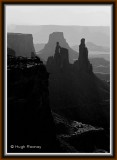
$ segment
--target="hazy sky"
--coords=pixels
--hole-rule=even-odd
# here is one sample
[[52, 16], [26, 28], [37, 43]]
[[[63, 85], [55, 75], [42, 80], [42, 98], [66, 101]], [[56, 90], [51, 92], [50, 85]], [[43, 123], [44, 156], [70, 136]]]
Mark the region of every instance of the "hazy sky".
[[6, 17], [6, 24], [8, 25], [12, 24], [25, 25], [74, 25], [93, 26], [110, 26], [111, 24], [111, 5], [66, 5], [6, 5], [6, 11], [5, 9]]

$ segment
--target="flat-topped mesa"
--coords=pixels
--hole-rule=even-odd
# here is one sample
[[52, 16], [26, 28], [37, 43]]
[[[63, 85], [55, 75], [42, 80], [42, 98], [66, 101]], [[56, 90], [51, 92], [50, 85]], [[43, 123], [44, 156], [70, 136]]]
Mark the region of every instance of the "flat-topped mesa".
[[44, 48], [40, 51], [39, 57], [46, 61], [47, 61], [47, 60], [50, 56], [54, 56], [55, 52], [56, 42], [60, 42], [59, 43], [60, 46], [69, 50], [69, 61], [72, 65], [74, 61], [73, 59], [76, 59], [78, 57], [78, 53], [71, 48], [70, 47], [65, 38], [63, 32], [54, 32], [49, 35], [49, 39], [47, 43]]
[[7, 33], [7, 42], [8, 48], [9, 48], [15, 51], [15, 56], [18, 57], [16, 56], [29, 57], [34, 57], [35, 55], [35, 51], [33, 43], [33, 38], [32, 34], [28, 34], [16, 33]]
[[81, 40], [81, 44], [79, 46], [79, 52], [78, 65], [78, 69], [82, 71], [86, 71], [87, 72], [92, 73], [92, 63], [91, 65], [88, 59], [88, 50], [86, 46], [85, 45], [85, 40], [83, 37]]
[[[66, 43], [66, 39], [64, 38], [63, 32], [54, 32], [49, 35], [49, 41], [53, 43], [53, 40], [54, 42], [57, 40], [61, 43]], [[55, 41], [54, 40], [55, 40]]]

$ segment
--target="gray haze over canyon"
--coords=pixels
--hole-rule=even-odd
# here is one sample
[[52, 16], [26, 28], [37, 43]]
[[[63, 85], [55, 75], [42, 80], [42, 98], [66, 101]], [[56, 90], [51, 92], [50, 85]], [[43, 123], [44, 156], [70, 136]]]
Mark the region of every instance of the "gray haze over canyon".
[[88, 42], [93, 42], [94, 44], [108, 47], [110, 46], [110, 27], [108, 26], [75, 26], [69, 25], [71, 26], [66, 25], [62, 26], [63, 25], [29, 25], [9, 25], [7, 28], [7, 32], [22, 33], [29, 33], [33, 35], [33, 36], [34, 43], [47, 43], [49, 35], [54, 32], [63, 32], [65, 38], [70, 46], [73, 46], [79, 44], [82, 37], [85, 37], [86, 40], [88, 40]]
[[8, 47], [11, 48], [17, 52], [16, 53], [20, 55], [21, 57], [23, 52], [30, 52], [28, 57], [32, 56], [31, 55], [31, 52], [35, 52], [42, 60], [45, 64], [49, 56], [53, 56], [56, 43], [58, 40], [60, 42], [61, 46], [67, 48], [69, 51], [69, 58], [71, 63], [73, 63], [78, 57], [79, 53], [79, 44], [82, 37], [86, 38], [86, 46], [88, 47], [89, 53], [89, 58], [93, 66], [93, 69], [96, 74], [99, 78], [109, 80], [110, 78], [110, 27], [108, 26], [77, 26], [47, 25], [36, 25], [38, 26], [32, 25], [9, 25], [6, 31], [12, 33], [10, 36], [12, 35], [13, 37], [13, 33], [22, 33], [23, 34], [16, 34], [18, 42], [19, 37], [26, 35], [32, 34], [32, 38], [30, 40], [27, 45], [29, 45], [28, 51], [26, 51], [26, 49], [23, 45], [25, 41], [24, 40], [20, 42], [20, 44], [22, 46], [22, 50], [20, 46], [20, 50], [16, 51], [17, 46], [17, 43], [14, 43], [15, 39], [12, 41], [9, 40], [9, 35], [8, 33]]

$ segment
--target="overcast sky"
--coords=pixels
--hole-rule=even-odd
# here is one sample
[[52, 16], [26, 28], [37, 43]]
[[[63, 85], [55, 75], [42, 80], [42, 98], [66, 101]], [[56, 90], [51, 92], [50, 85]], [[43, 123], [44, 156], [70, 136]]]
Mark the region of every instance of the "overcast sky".
[[72, 25], [91, 26], [110, 26], [111, 24], [111, 5], [66, 5], [6, 5], [5, 13], [6, 17], [6, 24], [8, 25], [12, 24], [23, 25]]

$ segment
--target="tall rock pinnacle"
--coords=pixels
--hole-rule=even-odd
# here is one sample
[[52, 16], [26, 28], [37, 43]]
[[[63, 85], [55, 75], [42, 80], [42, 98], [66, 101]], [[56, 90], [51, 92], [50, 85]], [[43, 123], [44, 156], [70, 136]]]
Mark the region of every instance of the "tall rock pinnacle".
[[88, 59], [88, 50], [86, 46], [85, 45], [85, 40], [83, 37], [81, 40], [81, 44], [79, 46], [79, 57], [77, 62], [78, 64], [78, 69], [82, 71], [85, 71], [91, 73], [92, 71], [92, 63], [91, 65]]
[[[54, 56], [50, 56], [47, 61], [46, 65], [47, 69], [50, 74], [49, 79], [49, 86], [50, 104], [53, 110], [57, 110], [55, 111], [64, 115], [72, 118], [70, 119], [74, 119], [84, 121], [88, 123], [92, 123], [93, 122], [98, 124], [99, 125], [104, 122], [104, 123], [108, 125], [109, 123], [109, 103], [105, 108], [105, 103], [103, 106], [103, 102], [108, 99], [109, 99], [109, 85], [105, 82], [101, 81], [100, 79], [96, 77], [92, 70], [92, 66], [89, 61], [88, 58], [88, 50], [86, 46], [85, 45], [85, 38], [81, 39], [81, 43], [79, 46], [79, 57], [77, 61], [76, 60], [74, 64], [69, 64], [69, 51], [67, 48], [63, 48], [59, 41], [55, 41], [56, 45], [54, 49]], [[104, 114], [102, 117], [102, 112], [104, 112]], [[100, 118], [101, 116], [101, 120], [100, 122]]]

